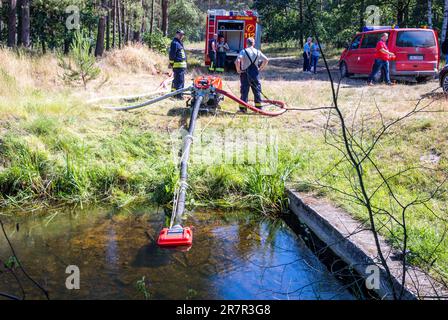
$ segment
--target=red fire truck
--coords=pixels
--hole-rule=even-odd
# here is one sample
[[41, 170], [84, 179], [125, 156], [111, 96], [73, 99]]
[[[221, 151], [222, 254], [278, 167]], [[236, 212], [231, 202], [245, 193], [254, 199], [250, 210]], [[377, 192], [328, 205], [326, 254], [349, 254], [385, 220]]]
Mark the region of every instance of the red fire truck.
[[255, 39], [257, 49], [260, 49], [261, 39], [261, 27], [259, 23], [259, 17], [257, 12], [249, 10], [243, 11], [227, 11], [223, 9], [217, 9], [213, 10], [209, 10], [208, 12], [206, 24], [205, 55], [205, 65], [210, 66], [210, 60], [208, 56], [208, 43], [214, 34], [223, 35], [230, 48], [230, 49], [227, 53], [227, 65], [234, 62], [239, 52], [246, 47], [246, 40], [251, 37]]

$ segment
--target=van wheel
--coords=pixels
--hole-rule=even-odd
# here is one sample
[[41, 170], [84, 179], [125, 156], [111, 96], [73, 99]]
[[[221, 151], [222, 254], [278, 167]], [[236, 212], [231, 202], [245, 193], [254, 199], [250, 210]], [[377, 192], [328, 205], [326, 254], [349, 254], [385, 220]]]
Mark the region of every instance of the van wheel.
[[340, 68], [340, 74], [341, 78], [346, 78], [347, 76], [347, 78], [351, 76], [352, 75], [348, 73], [348, 69], [347, 64], [343, 61], [342, 63], [341, 61]]
[[448, 73], [446, 73], [443, 77], [442, 82], [442, 86], [444, 93], [447, 93], [448, 95]]

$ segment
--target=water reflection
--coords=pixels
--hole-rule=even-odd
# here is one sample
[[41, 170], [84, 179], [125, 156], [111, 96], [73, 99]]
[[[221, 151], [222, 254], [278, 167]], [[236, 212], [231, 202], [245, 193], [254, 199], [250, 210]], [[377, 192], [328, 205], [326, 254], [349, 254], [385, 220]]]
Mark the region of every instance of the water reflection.
[[[154, 242], [164, 221], [163, 213], [150, 212], [144, 207], [129, 212], [113, 211], [100, 209], [58, 214], [49, 224], [45, 218], [33, 217], [20, 220], [20, 231], [11, 233], [11, 238], [24, 263], [34, 277], [47, 285], [52, 298], [85, 299], [142, 299], [142, 294], [136, 290], [135, 283], [144, 276], [149, 284], [148, 290], [154, 299], [183, 299], [187, 298], [208, 299], [352, 299], [345, 288], [330, 275], [325, 268], [289, 228], [282, 223], [261, 219], [245, 213], [195, 212], [184, 225], [194, 225], [194, 244], [190, 251], [184, 252], [160, 249]], [[70, 291], [65, 288], [65, 267], [70, 264], [79, 265], [81, 272], [81, 290]], [[13, 282], [0, 275], [0, 291], [16, 293], [18, 289]], [[0, 240], [0, 260], [8, 256], [8, 247]], [[8, 230], [12, 231], [17, 221], [9, 221]], [[35, 294], [34, 298], [42, 298]]]
[[112, 225], [108, 228], [107, 235], [107, 241], [105, 258], [106, 260], [106, 267], [111, 271], [117, 271], [118, 267], [119, 258], [118, 247], [115, 230], [113, 225]]

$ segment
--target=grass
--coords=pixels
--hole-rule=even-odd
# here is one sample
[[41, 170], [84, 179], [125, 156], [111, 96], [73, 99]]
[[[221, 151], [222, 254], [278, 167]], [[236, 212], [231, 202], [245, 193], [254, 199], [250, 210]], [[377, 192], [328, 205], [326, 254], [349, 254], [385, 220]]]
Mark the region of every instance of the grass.
[[[154, 91], [165, 76], [167, 59], [139, 46], [111, 53], [99, 62], [103, 71], [101, 78], [92, 82], [87, 89], [64, 86], [60, 79], [56, 59], [50, 55], [32, 57], [0, 49], [0, 207], [32, 208], [61, 203], [83, 203], [108, 202], [120, 207], [139, 202], [169, 204], [176, 186], [178, 172], [175, 161], [177, 148], [173, 147], [172, 134], [189, 118], [175, 101], [168, 100], [140, 112], [113, 113], [86, 102], [91, 97], [139, 94]], [[340, 157], [338, 151], [325, 143], [322, 129], [326, 121], [326, 114], [319, 112], [289, 112], [280, 118], [269, 118], [221, 114], [215, 117], [199, 117], [198, 132], [236, 132], [250, 128], [263, 132], [272, 130], [278, 133], [278, 165], [272, 168], [270, 175], [264, 174], [265, 164], [229, 163], [211, 165], [206, 161], [193, 164], [190, 168], [189, 205], [224, 208], [244, 208], [267, 214], [274, 214], [286, 209], [285, 184], [328, 198], [360, 219], [366, 219], [366, 212], [346, 198], [328, 189], [317, 188], [315, 181], [349, 192], [351, 187], [344, 175], [348, 167], [324, 176]], [[379, 145], [374, 155], [387, 175], [410, 165], [421, 164], [438, 170], [437, 175], [425, 170], [414, 171], [401, 178], [392, 181], [404, 202], [431, 191], [431, 182], [444, 180], [448, 172], [446, 156], [448, 133], [446, 127], [447, 115], [443, 113], [427, 113], [415, 116], [394, 129]], [[399, 84], [391, 88], [380, 85], [372, 88], [363, 85], [363, 80], [352, 79], [343, 81], [340, 91], [340, 104], [349, 124], [359, 125], [361, 117], [369, 131], [381, 124], [376, 109], [381, 110], [385, 119], [389, 121], [411, 109], [420, 98], [438, 87], [436, 81], [421, 85]], [[291, 106], [306, 108], [332, 105], [328, 81], [323, 69], [317, 76], [300, 72], [300, 61], [287, 58], [296, 49], [271, 45], [264, 47], [268, 56], [278, 57], [262, 75], [263, 92], [269, 97], [284, 100]], [[411, 257], [415, 264], [425, 266], [429, 254], [435, 252], [431, 268], [438, 271], [444, 279], [448, 279], [448, 241], [440, 239], [447, 225], [446, 195], [439, 195], [428, 204], [439, 217], [429, 214], [425, 208], [416, 207], [408, 215]], [[233, 74], [224, 74], [224, 89], [239, 94], [239, 81]], [[423, 100], [435, 99], [433, 108], [442, 108], [447, 101], [438, 94], [430, 94]], [[370, 167], [365, 167], [365, 175], [369, 174], [368, 187], [371, 191], [379, 181]], [[373, 201], [378, 205], [386, 206], [387, 191], [382, 188]], [[222, 106], [226, 112], [235, 112], [238, 107], [226, 99]], [[335, 71], [337, 60], [337, 49], [332, 50], [330, 64]], [[433, 153], [441, 157], [438, 163], [428, 162], [427, 157]], [[383, 234], [393, 243], [394, 238], [383, 230]], [[194, 62], [195, 66], [201, 64], [199, 53]], [[248, 158], [250, 151], [240, 150]], [[233, 142], [238, 150], [241, 144]]]

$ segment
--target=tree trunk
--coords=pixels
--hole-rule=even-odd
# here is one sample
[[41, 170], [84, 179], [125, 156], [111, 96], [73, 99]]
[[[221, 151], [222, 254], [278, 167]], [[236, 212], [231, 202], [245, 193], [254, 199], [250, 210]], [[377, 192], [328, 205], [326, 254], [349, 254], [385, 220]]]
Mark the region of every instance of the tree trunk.
[[115, 48], [116, 46], [116, 25], [117, 19], [116, 4], [116, 0], [112, 0], [112, 48]]
[[300, 39], [299, 40], [301, 48], [305, 47], [304, 46], [304, 32], [303, 27], [304, 29], [303, 8], [303, 0], [299, 0], [299, 18], [300, 26], [299, 35]]
[[117, 7], [117, 17], [118, 21], [117, 22], [118, 32], [118, 36], [119, 48], [123, 47], [122, 46], [122, 21], [121, 12], [121, 8], [119, 0], [116, 1]]
[[433, 26], [433, 21], [432, 4], [432, 0], [428, 0], [428, 25], [432, 30]]
[[448, 20], [448, 0], [445, 0], [444, 3], [443, 21], [442, 29], [441, 40], [442, 42], [445, 41], [447, 32]]
[[164, 36], [167, 36], [168, 34], [168, 12], [169, 0], [162, 0], [162, 32]]
[[123, 37], [122, 35], [123, 41], [123, 42], [126, 46], [127, 41], [126, 40], [127, 29], [126, 26], [126, 13], [125, 4], [122, 4], [122, 23], [122, 31]]
[[409, 5], [409, 1], [406, 5], [406, 0], [398, 0], [397, 7], [397, 25], [404, 28], [403, 23], [405, 19], [405, 15], [407, 10], [407, 6]]
[[15, 47], [16, 43], [16, 35], [17, 31], [16, 27], [17, 19], [16, 13], [17, 9], [17, 1], [15, 0], [9, 0], [8, 21], [8, 39], [7, 43], [8, 47]]
[[[0, 43], [2, 43], [3, 25], [2, 15], [0, 13]], [[2, 12], [3, 6], [3, 1], [0, 0], [0, 12]]]
[[103, 14], [102, 13], [99, 19], [98, 26], [98, 28], [97, 39], [95, 51], [95, 56], [98, 57], [102, 56], [104, 52], [105, 33], [106, 27], [106, 19], [107, 15]]
[[21, 46], [22, 44], [21, 34], [22, 26], [22, 0], [17, 0], [17, 5], [16, 3], [17, 11], [17, 39], [16, 37], [17, 42], [17, 46]]
[[69, 54], [70, 50], [70, 46], [71, 42], [69, 36], [68, 38], [68, 33], [67, 28], [65, 32], [64, 43], [63, 50], [65, 55]]
[[152, 0], [151, 5], [151, 9], [150, 26], [150, 35], [154, 34], [153, 33], [154, 23], [154, 16], [155, 4], [155, 0]]
[[364, 0], [363, 0], [360, 2], [359, 21], [359, 31], [361, 32], [363, 29], [365, 23], [364, 19], [365, 11], [365, 5]]
[[155, 0], [152, 0], [151, 5], [151, 10], [150, 25], [150, 29], [149, 33], [150, 33], [149, 47], [152, 48], [152, 39], [154, 24], [154, 10]]
[[108, 13], [106, 17], [106, 50], [109, 51], [110, 49], [110, 17], [110, 13], [108, 10]]
[[139, 42], [143, 42], [143, 37], [147, 30], [147, 18], [148, 8], [146, 4], [145, 0], [141, 0], [143, 11], [141, 25], [139, 38]]
[[21, 0], [21, 15], [22, 19], [21, 26], [21, 43], [24, 47], [29, 48], [31, 44], [30, 39], [30, 0]]

